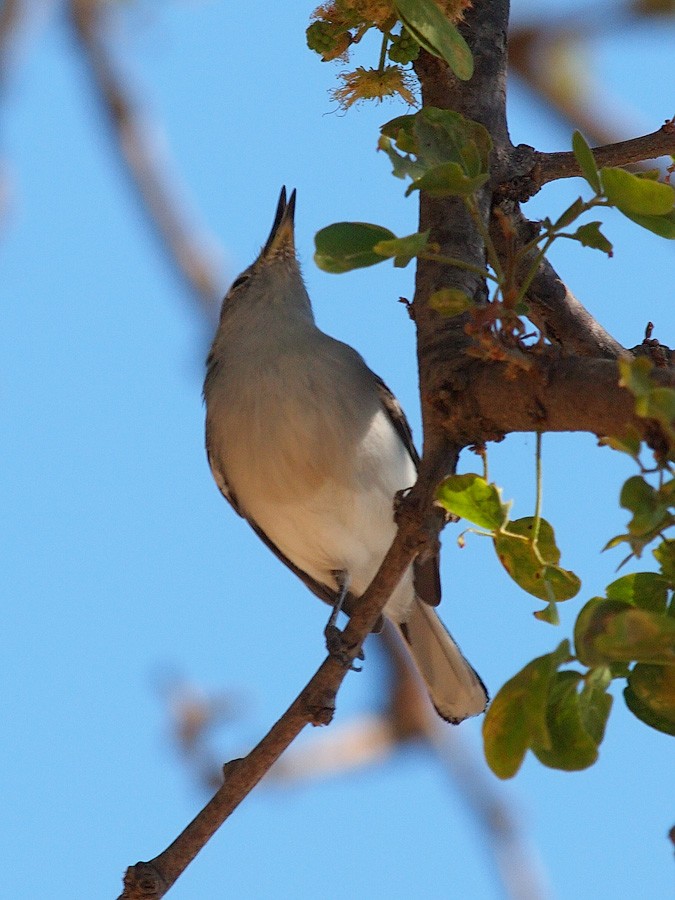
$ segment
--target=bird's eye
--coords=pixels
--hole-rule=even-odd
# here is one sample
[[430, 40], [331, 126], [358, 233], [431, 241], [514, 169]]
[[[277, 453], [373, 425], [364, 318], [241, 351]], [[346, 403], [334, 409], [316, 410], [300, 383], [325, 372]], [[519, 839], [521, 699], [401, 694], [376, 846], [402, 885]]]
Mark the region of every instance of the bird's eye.
[[230, 287], [230, 292], [236, 289], [246, 282], [250, 277], [249, 273], [243, 273], [237, 277]]

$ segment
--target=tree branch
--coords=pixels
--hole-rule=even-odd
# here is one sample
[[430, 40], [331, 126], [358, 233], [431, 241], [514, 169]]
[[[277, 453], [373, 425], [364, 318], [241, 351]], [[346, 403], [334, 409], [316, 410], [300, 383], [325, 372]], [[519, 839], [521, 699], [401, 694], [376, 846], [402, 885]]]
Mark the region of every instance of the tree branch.
[[[613, 166], [622, 166], [646, 160], [653, 160], [665, 156], [675, 154], [675, 118], [667, 120], [657, 131], [640, 137], [604, 145], [593, 149], [593, 154], [598, 167]], [[576, 177], [582, 174], [573, 152], [554, 152], [550, 153], [534, 152], [534, 166], [531, 173], [532, 182], [536, 189], [553, 180]]]
[[[630, 429], [634, 429], [650, 441], [658, 438], [659, 427], [653, 421], [639, 418], [635, 413], [635, 399], [629, 391], [619, 386], [619, 371], [615, 360], [563, 355], [550, 351], [542, 354], [524, 353], [520, 361], [516, 358], [501, 362], [471, 359], [461, 373], [449, 363], [437, 371], [433, 388], [438, 415], [443, 418], [446, 431], [463, 446], [501, 439], [505, 434], [521, 431], [584, 431], [600, 436], [625, 434]], [[671, 368], [654, 369], [652, 377], [659, 386], [675, 387], [675, 370]]]
[[218, 299], [222, 296], [224, 277], [215, 262], [216, 239], [199, 233], [189, 224], [187, 214], [175, 188], [163, 170], [157, 143], [153, 138], [145, 117], [133, 99], [131, 90], [124, 82], [114, 63], [108, 46], [110, 6], [105, 0], [70, 0], [67, 9], [104, 112], [111, 126], [118, 151], [140, 199], [143, 208], [167, 252], [171, 261], [210, 322], [215, 318]]
[[124, 891], [118, 900], [157, 900], [164, 895], [218, 829], [260, 780], [307, 724], [328, 724], [332, 719], [336, 694], [367, 636], [375, 625], [388, 599], [414, 558], [426, 542], [426, 511], [432, 506], [430, 493], [435, 485], [435, 477], [430, 477], [428, 470], [434, 472], [434, 464], [425, 464], [422, 460], [418, 481], [403, 502], [398, 516], [399, 530], [373, 581], [361, 598], [343, 633], [344, 654], [339, 657], [328, 656], [313, 677], [284, 714], [254, 749], [244, 758], [230, 762], [224, 767], [224, 783], [213, 797], [169, 847], [149, 862], [141, 862], [129, 867], [124, 878]]
[[624, 349], [588, 311], [561, 280], [553, 267], [548, 261], [544, 259], [526, 296], [529, 308], [528, 317], [549, 340], [565, 348], [568, 353], [612, 359], [618, 358], [625, 353]]
[[[422, 51], [414, 67], [420, 81], [424, 105], [457, 110], [467, 117], [484, 125], [492, 135], [494, 148], [491, 158], [492, 178], [500, 180], [510, 156], [511, 144], [507, 132], [505, 103], [506, 81], [506, 38], [509, 8], [508, 0], [477, 0], [469, 10], [460, 28], [471, 48], [474, 58], [474, 76], [467, 82], [460, 82], [440, 60]], [[485, 281], [471, 272], [420, 259], [417, 266], [413, 311], [417, 332], [417, 346], [425, 453], [432, 452], [439, 458], [443, 457], [442, 448], [449, 437], [438, 420], [431, 387], [436, 367], [448, 360], [461, 365], [466, 342], [462, 320], [443, 317], [429, 306], [428, 299], [433, 292], [443, 287], [457, 287], [480, 304], [488, 300]], [[443, 255], [461, 259], [477, 267], [485, 266], [485, 245], [478, 228], [460, 197], [434, 198], [421, 191], [419, 231], [431, 230], [431, 240], [438, 244]], [[477, 197], [478, 212], [487, 226], [490, 214], [491, 190], [487, 185]], [[457, 451], [448, 446], [448, 469], [452, 463], [451, 453]]]

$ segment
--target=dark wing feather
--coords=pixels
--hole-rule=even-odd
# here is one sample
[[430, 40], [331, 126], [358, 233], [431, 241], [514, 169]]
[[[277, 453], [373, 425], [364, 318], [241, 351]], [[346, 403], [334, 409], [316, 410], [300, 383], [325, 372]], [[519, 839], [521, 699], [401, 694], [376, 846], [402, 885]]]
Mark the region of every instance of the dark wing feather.
[[[417, 557], [413, 564], [413, 577], [415, 590], [418, 597], [429, 605], [436, 606], [440, 603], [441, 597], [440, 564], [439, 553], [421, 559]], [[419, 468], [419, 457], [413, 442], [412, 432], [402, 407], [394, 395], [379, 376], [375, 376], [381, 403], [390, 420], [416, 467]]]

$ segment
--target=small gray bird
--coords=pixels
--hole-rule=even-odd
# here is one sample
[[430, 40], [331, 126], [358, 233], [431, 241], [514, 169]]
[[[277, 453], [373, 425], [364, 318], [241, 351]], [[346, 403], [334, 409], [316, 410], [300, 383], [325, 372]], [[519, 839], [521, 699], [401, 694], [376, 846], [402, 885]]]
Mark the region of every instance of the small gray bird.
[[[418, 461], [408, 423], [395, 397], [354, 349], [318, 330], [297, 260], [294, 241], [295, 190], [287, 203], [285, 187], [281, 193], [271, 234], [256, 261], [235, 279], [224, 301], [219, 326], [208, 358], [205, 385], [207, 454], [215, 482], [236, 511], [245, 518], [261, 539], [315, 594], [334, 608], [325, 634], [331, 642], [339, 609], [352, 610], [376, 573], [396, 534], [393, 510], [396, 494], [414, 485]], [[402, 634], [439, 715], [453, 724], [484, 711], [488, 698], [483, 684], [432, 608], [441, 601], [437, 557], [411, 565], [383, 610]]]

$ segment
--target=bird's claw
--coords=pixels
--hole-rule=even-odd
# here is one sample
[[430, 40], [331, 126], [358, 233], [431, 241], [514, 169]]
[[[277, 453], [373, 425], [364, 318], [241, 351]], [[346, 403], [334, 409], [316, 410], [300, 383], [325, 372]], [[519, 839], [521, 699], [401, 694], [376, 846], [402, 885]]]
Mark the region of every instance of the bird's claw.
[[[344, 632], [335, 625], [330, 622], [324, 630], [324, 634], [326, 641], [326, 647], [329, 654], [337, 659], [344, 665], [349, 664], [349, 669], [353, 671], [361, 671], [362, 667], [355, 665], [352, 659], [344, 640]], [[356, 658], [362, 660], [366, 659], [363, 650], [359, 650]]]

